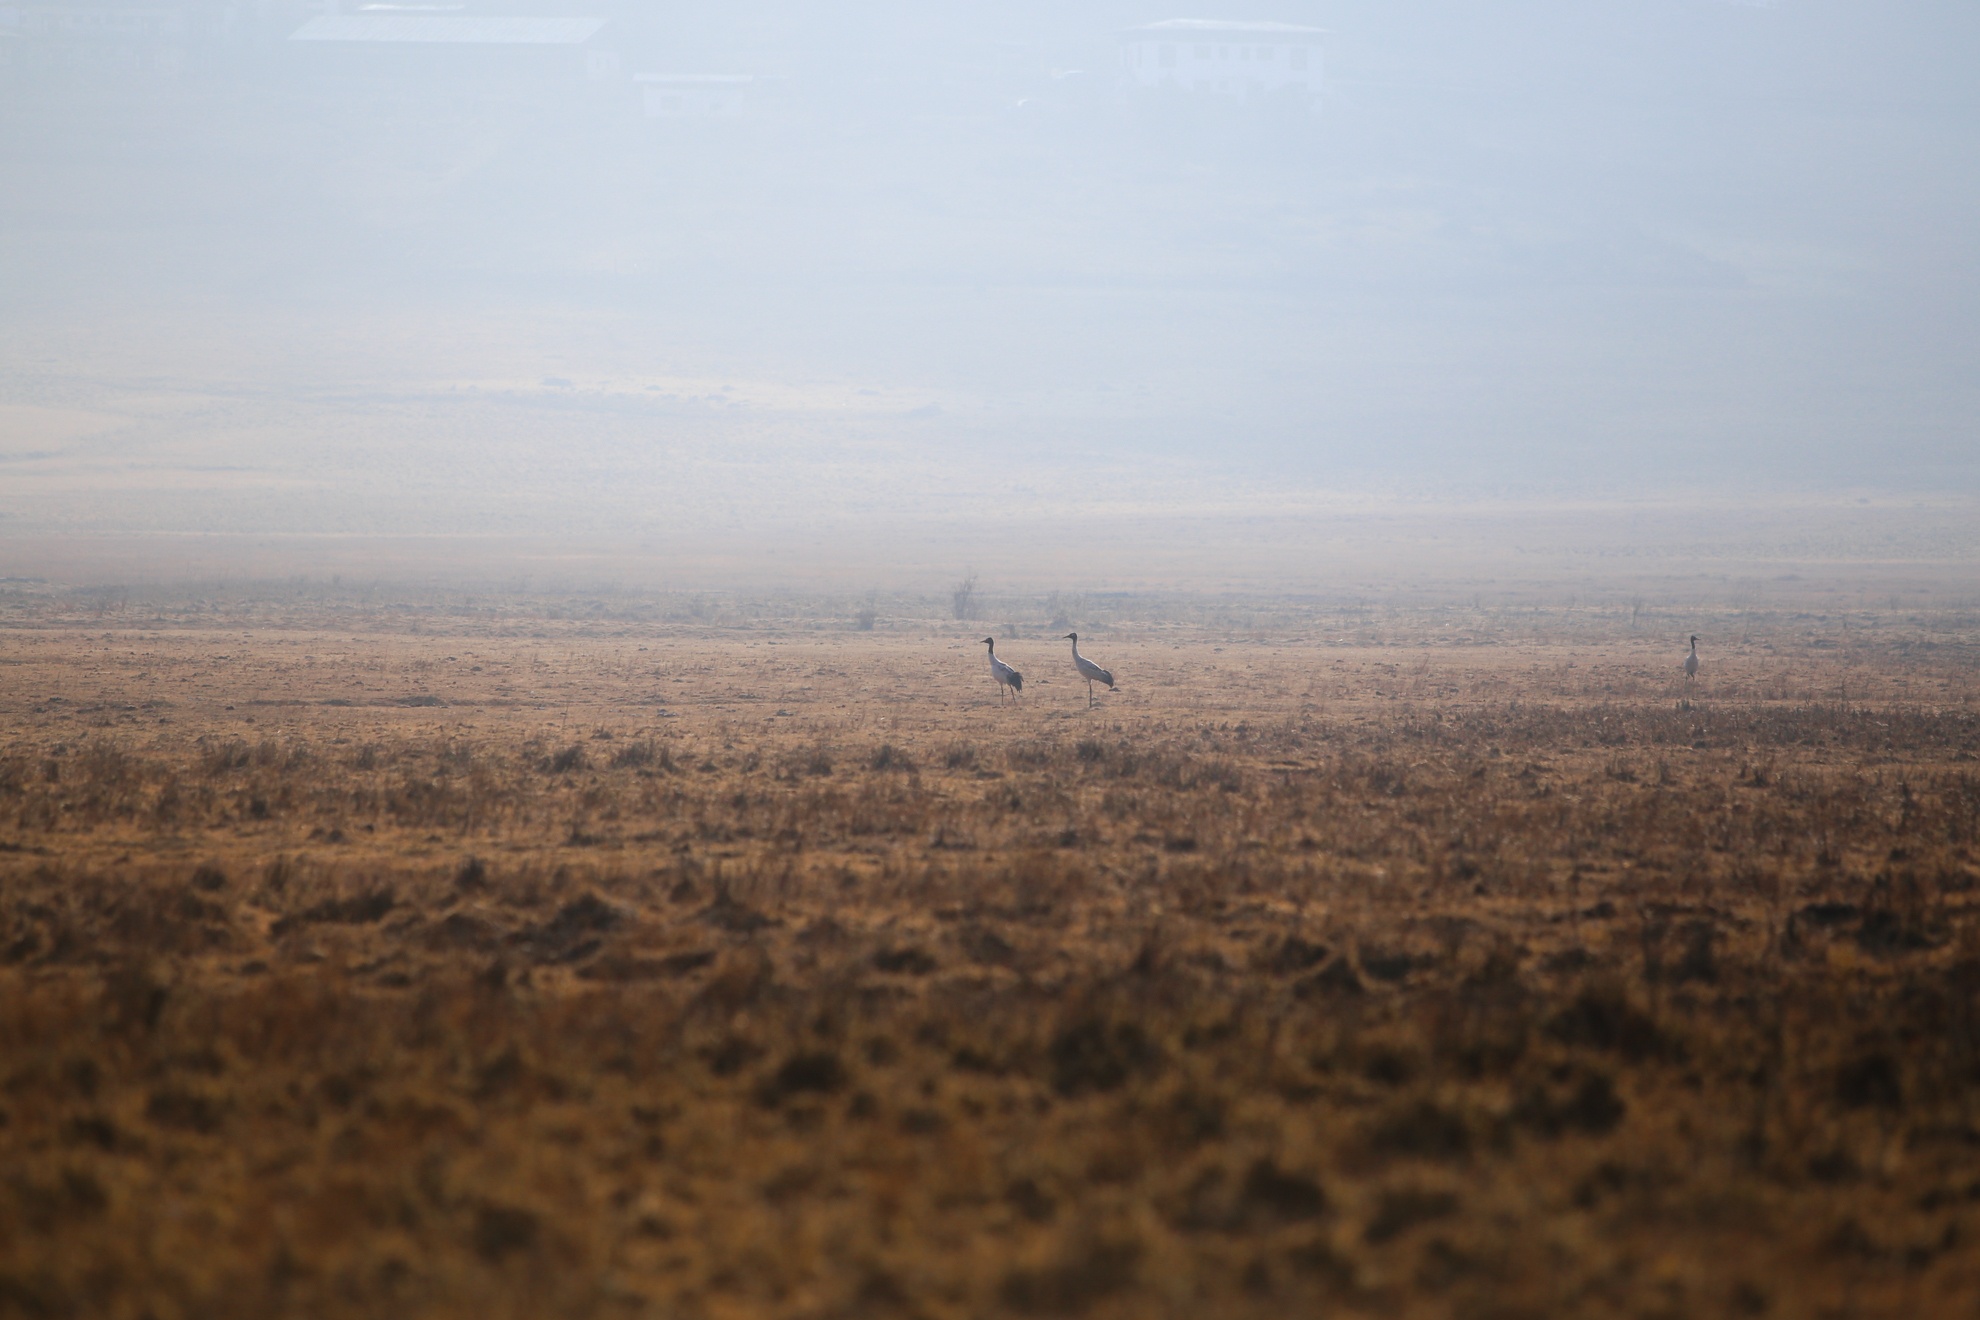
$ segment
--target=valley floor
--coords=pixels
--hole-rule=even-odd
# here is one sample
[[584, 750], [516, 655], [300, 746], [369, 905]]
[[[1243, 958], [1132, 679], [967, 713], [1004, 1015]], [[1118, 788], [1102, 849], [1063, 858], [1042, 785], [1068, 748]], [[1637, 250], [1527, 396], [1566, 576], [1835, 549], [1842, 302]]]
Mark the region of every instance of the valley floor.
[[1271, 632], [1125, 619], [1082, 640], [1121, 680], [1094, 705], [1046, 626], [998, 645], [1028, 676], [1022, 705], [999, 707], [975, 626], [883, 621], [876, 631], [434, 613], [361, 616], [300, 612], [247, 617], [9, 616], [0, 638], [0, 1316], [535, 1316], [1920, 1315], [1970, 1312], [1980, 1297], [1980, 696], [1974, 627], [1889, 618], [1840, 630], [1789, 614], [1746, 623], [1687, 689], [1676, 644], [1615, 619], [1547, 630], [1427, 611]]

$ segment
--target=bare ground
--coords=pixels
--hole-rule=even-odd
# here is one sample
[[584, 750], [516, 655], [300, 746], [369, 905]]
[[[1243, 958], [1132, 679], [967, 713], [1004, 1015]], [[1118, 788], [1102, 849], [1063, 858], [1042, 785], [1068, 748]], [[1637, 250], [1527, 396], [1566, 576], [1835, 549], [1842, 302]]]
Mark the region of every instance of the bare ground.
[[1000, 710], [972, 631], [922, 621], [864, 634], [766, 618], [724, 627], [513, 610], [341, 614], [300, 609], [125, 616], [16, 610], [0, 660], [0, 1315], [472, 1315], [1913, 1315], [1973, 1309], [1980, 1210], [1979, 724], [1971, 618], [1773, 614], [1721, 629], [1695, 691], [1677, 677], [1678, 646], [1611, 616], [1519, 619], [1429, 609], [1240, 629], [1120, 617], [1087, 647], [1122, 678], [1094, 711], [1047, 628], [999, 645], [1028, 675], [1023, 706]]

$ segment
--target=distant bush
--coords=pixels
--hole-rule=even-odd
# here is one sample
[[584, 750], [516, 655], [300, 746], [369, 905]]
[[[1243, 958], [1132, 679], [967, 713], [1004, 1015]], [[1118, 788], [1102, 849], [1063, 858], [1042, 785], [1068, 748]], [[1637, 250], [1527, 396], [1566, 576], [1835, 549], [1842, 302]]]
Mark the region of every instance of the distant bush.
[[869, 767], [875, 771], [887, 771], [891, 770], [910, 771], [915, 769], [914, 763], [905, 752], [888, 743], [882, 745], [874, 751], [869, 761]]
[[545, 768], [549, 773], [558, 774], [578, 772], [589, 768], [589, 758], [583, 745], [574, 743], [548, 756], [545, 761]]
[[677, 769], [670, 747], [652, 738], [646, 738], [627, 743], [614, 752], [609, 763], [613, 769], [648, 769], [664, 773], [674, 773]]

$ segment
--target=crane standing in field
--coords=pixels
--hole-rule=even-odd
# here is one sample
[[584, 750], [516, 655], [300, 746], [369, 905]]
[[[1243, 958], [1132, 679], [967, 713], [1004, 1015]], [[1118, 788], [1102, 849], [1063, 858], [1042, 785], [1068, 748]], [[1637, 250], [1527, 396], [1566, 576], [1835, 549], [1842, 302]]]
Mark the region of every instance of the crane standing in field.
[[1098, 682], [1105, 684], [1111, 691], [1115, 689], [1115, 681], [1112, 673], [1080, 655], [1078, 647], [1077, 632], [1066, 634], [1067, 639], [1071, 641], [1073, 659], [1076, 669], [1080, 676], [1086, 680], [1089, 692], [1089, 709], [1094, 706], [1093, 683]]
[[988, 649], [989, 664], [994, 679], [999, 684], [1000, 704], [1002, 704], [1005, 689], [1009, 689], [1014, 701], [1022, 690], [1023, 678], [1021, 673], [997, 657], [994, 650], [994, 637], [985, 637], [984, 641]]
[[1690, 650], [1682, 664], [1683, 670], [1687, 683], [1694, 679], [1699, 671], [1700, 663], [1697, 653], [1697, 645], [1699, 638], [1693, 634], [1690, 638]]

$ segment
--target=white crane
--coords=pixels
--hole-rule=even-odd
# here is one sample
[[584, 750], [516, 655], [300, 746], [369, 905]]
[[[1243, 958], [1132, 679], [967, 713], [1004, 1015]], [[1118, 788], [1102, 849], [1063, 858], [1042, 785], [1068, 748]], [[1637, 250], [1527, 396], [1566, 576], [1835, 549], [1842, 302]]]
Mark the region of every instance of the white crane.
[[1682, 663], [1683, 672], [1688, 683], [1695, 678], [1699, 670], [1700, 664], [1696, 649], [1699, 638], [1693, 634], [1690, 638], [1690, 651]]
[[997, 657], [994, 650], [994, 637], [985, 637], [984, 641], [988, 649], [989, 664], [994, 679], [999, 684], [1000, 704], [1003, 700], [1005, 689], [1009, 689], [1014, 701], [1023, 686], [1023, 677], [1021, 673]]
[[1089, 691], [1089, 709], [1094, 705], [1093, 683], [1098, 682], [1105, 684], [1111, 691], [1115, 689], [1115, 681], [1112, 673], [1080, 655], [1077, 640], [1077, 632], [1066, 634], [1067, 639], [1071, 641], [1073, 659], [1076, 669], [1080, 676], [1086, 680]]

